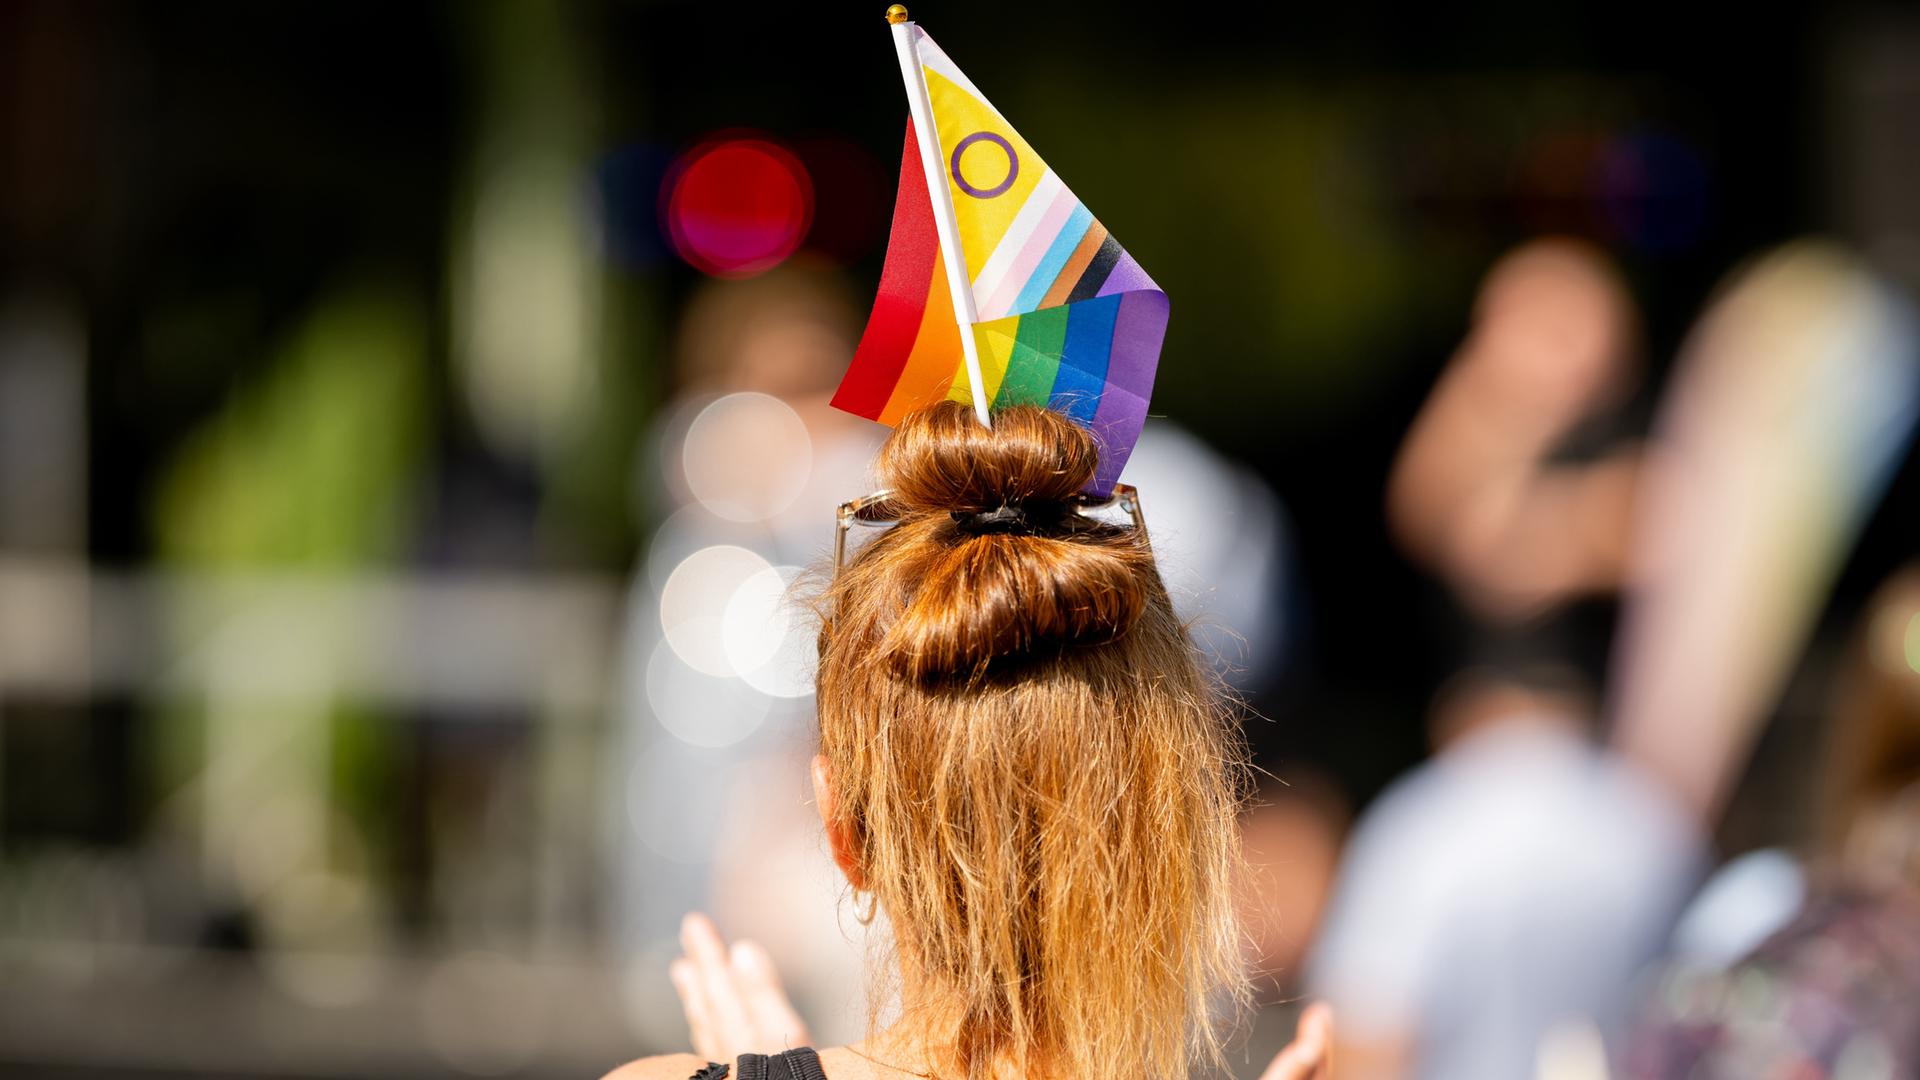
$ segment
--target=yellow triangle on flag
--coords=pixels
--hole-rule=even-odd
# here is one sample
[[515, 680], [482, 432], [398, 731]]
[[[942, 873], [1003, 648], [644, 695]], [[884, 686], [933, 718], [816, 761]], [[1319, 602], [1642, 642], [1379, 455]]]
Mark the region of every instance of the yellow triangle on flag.
[[925, 71], [931, 105], [969, 279], [975, 279], [1048, 170], [1044, 162], [992, 106], [929, 66]]

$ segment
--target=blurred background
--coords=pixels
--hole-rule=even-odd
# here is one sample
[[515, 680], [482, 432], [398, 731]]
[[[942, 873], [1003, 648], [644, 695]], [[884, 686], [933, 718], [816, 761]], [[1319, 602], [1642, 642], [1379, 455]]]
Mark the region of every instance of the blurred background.
[[[696, 905], [767, 943], [825, 1042], [859, 1035], [863, 932], [819, 849], [803, 768], [811, 736], [810, 625], [782, 598], [830, 551], [833, 505], [861, 493], [881, 428], [828, 410], [878, 278], [906, 112], [883, 6], [512, 0], [381, 5], [0, 1], [0, 1074], [87, 1077], [587, 1076], [686, 1039], [664, 972], [679, 914]], [[1730, 307], [1738, 333], [1688, 335], [1755, 257], [1808, 233], [1832, 238], [1753, 272], [1870, 328], [1843, 352], [1871, 369], [1806, 433], [1759, 425], [1739, 476], [1839, 478], [1839, 495], [1768, 511], [1820, 537], [1752, 564], [1786, 595], [1721, 751], [1694, 810], [1704, 863], [1814, 843], [1814, 748], [1869, 596], [1920, 548], [1907, 376], [1873, 366], [1911, 355], [1903, 305], [1920, 279], [1920, 16], [1891, 6], [1810, 4], [1723, 14], [1671, 4], [1299, 5], [1281, 9], [919, 3], [913, 13], [1170, 294], [1174, 310], [1147, 436], [1131, 470], [1182, 605], [1256, 712], [1247, 733], [1268, 780], [1249, 824], [1251, 961], [1281, 1001], [1299, 989], [1350, 827], [1388, 786], [1483, 713], [1488, 671], [1612, 728], [1630, 758], [1664, 674], [1638, 678], [1617, 595], [1631, 570], [1640, 448], [1733, 396], [1711, 374], [1783, 337]], [[1448, 502], [1499, 471], [1579, 473], [1531, 526], [1453, 521]], [[1920, 607], [1893, 661], [1920, 674]], [[1847, 442], [1856, 410], [1878, 403], [1876, 438]]]

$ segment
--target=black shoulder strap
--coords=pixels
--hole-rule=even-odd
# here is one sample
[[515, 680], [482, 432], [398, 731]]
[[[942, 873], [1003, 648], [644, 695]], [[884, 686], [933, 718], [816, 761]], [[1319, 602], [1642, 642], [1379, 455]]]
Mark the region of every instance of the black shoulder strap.
[[826, 1080], [817, 1054], [812, 1048], [803, 1047], [788, 1051], [780, 1057], [786, 1060], [790, 1080]]
[[734, 1080], [826, 1080], [815, 1050], [803, 1047], [772, 1056], [753, 1054], [741, 1054], [738, 1060]]

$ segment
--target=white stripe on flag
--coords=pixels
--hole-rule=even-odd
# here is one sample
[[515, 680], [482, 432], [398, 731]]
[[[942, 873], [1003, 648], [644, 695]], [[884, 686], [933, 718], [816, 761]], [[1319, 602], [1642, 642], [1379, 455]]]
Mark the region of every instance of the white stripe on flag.
[[993, 319], [1011, 314], [1015, 302], [1028, 284], [1038, 265], [1080, 203], [1076, 196], [1062, 186], [1038, 226], [1032, 233], [995, 290], [983, 304], [976, 298], [976, 316], [981, 319]]
[[1046, 169], [974, 280], [973, 287], [976, 305], [984, 304], [995, 292], [1044, 218], [1064, 185], [1051, 169]]

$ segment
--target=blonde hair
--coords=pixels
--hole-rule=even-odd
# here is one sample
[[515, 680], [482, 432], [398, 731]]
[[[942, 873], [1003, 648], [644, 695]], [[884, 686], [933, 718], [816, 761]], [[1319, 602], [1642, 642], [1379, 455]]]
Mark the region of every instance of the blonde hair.
[[[1097, 449], [1088, 432], [1062, 416], [1033, 406], [1001, 410], [988, 430], [963, 405], [945, 403], [907, 417], [882, 449], [876, 467], [902, 517], [840, 571], [824, 596], [817, 693], [821, 743], [836, 788], [835, 821], [853, 839], [860, 880], [891, 921], [897, 949], [928, 997], [954, 1006], [927, 1048], [934, 1068], [977, 1078], [1005, 1070], [1077, 1076], [1174, 1078], [1197, 1056], [1218, 1061], [1223, 1023], [1216, 1006], [1245, 998], [1231, 888], [1239, 859], [1235, 824], [1245, 771], [1232, 718], [1172, 608], [1144, 536], [1070, 512], [1066, 502], [1092, 478]], [[1004, 508], [1007, 527], [981, 528], [967, 515]]]

